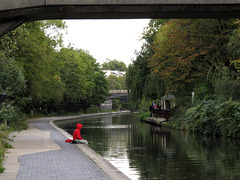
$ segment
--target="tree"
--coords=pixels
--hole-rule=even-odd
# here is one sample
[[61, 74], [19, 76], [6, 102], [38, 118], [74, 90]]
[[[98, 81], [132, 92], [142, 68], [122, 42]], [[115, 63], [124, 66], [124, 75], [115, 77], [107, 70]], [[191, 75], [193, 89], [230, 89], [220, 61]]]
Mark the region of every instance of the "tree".
[[[50, 101], [60, 101], [62, 94], [62, 85], [59, 79], [59, 73], [56, 71], [54, 71], [55, 61], [55, 48], [58, 43], [52, 37], [46, 36], [44, 28], [47, 26], [58, 26], [63, 21], [55, 21], [58, 23], [43, 21], [32, 22], [26, 23], [21, 26], [14, 31], [7, 35], [12, 40], [16, 47], [11, 51], [11, 56], [15, 58], [19, 65], [24, 69], [27, 86], [27, 90], [25, 96], [32, 98], [31, 105], [33, 106], [37, 106], [42, 103], [46, 103]], [[61, 26], [64, 27], [64, 25]]]
[[126, 71], [127, 69], [126, 65], [123, 61], [119, 61], [115, 59], [113, 60], [107, 59], [107, 62], [104, 62], [102, 65], [102, 69], [105, 70], [111, 70]]
[[232, 20], [202, 19], [187, 19], [183, 20], [171, 20], [161, 28], [154, 42], [154, 56], [149, 60], [149, 64], [153, 73], [157, 73], [161, 79], [164, 79], [166, 83], [166, 91], [169, 92], [178, 93], [181, 88], [188, 92], [192, 91], [195, 83], [201, 81], [206, 82], [207, 77], [212, 78], [216, 75], [216, 70], [220, 67], [226, 67], [230, 68], [230, 59], [226, 49], [226, 46], [228, 42], [229, 33], [234, 28]]
[[[51, 21], [39, 21], [26, 23], [10, 33], [6, 35], [1, 39], [0, 50], [2, 50], [1, 62], [5, 65], [0, 67], [5, 69], [4, 73], [13, 75], [7, 75], [10, 80], [14, 77], [15, 79], [15, 66], [22, 70], [22, 75], [26, 81], [26, 91], [23, 91], [18, 81], [7, 82], [9, 81], [6, 77], [0, 88], [2, 89], [11, 91], [8, 86], [9, 82], [13, 86], [16, 82], [15, 92], [19, 88], [18, 93], [21, 92], [24, 97], [32, 100], [28, 102], [27, 110], [38, 109], [41, 107], [47, 113], [49, 107], [58, 105], [60, 106], [68, 103], [78, 105], [80, 105], [86, 109], [91, 104], [98, 105], [105, 100], [105, 97], [108, 93], [108, 84], [103, 72], [101, 72], [99, 65], [96, 61], [87, 51], [75, 49], [69, 46], [68, 48], [62, 48], [62, 35], [59, 30], [65, 29], [65, 23], [62, 21], [49, 20]], [[14, 66], [11, 64], [3, 63], [6, 61], [13, 62]], [[19, 70], [18, 76], [21, 77], [21, 71]]]
[[[148, 65], [148, 61], [154, 54], [153, 48], [154, 44], [153, 45], [155, 37], [158, 32], [159, 28], [169, 21], [170, 20], [165, 20], [157, 19], [155, 20], [150, 20], [148, 27], [145, 28], [143, 34], [142, 39], [146, 41], [145, 42], [142, 47], [140, 52], [137, 52], [137, 56], [136, 58], [131, 65], [129, 65], [126, 77], [127, 86], [130, 91], [132, 101], [138, 104], [141, 99], [145, 96], [147, 98], [155, 99], [159, 95], [163, 93], [162, 91], [162, 87], [160, 86], [158, 78], [151, 78], [153, 77], [150, 73], [150, 69]], [[147, 86], [150, 85], [155, 85], [153, 89], [149, 89], [153, 87], [154, 86]]]
[[21, 70], [17, 65], [16, 61], [14, 59], [5, 57], [3, 53], [1, 51], [0, 53], [0, 92], [4, 92], [15, 97], [16, 98], [22, 95], [26, 89], [26, 83], [23, 72]]
[[64, 100], [65, 102], [78, 103], [88, 102], [88, 104], [95, 104], [99, 105], [105, 100], [105, 96], [107, 96], [108, 92], [108, 84], [103, 72], [100, 70], [99, 66], [94, 58], [85, 51], [83, 50], [76, 50], [72, 48], [62, 48], [58, 55], [58, 58], [61, 63], [61, 79], [64, 84], [64, 88], [65, 90], [64, 95], [65, 99]]
[[115, 75], [111, 75], [107, 77], [108, 83], [111, 90], [113, 90], [126, 89], [126, 79], [125, 75], [124, 77], [119, 76], [121, 77], [113, 76]]
[[60, 71], [61, 75], [61, 81], [63, 82], [65, 91], [64, 92], [65, 102], [79, 102], [87, 99], [87, 95], [90, 91], [91, 94], [91, 86], [93, 86], [92, 82], [91, 81], [89, 82], [85, 74], [84, 63], [83, 59], [80, 57], [78, 52], [73, 49], [62, 48], [58, 55], [58, 59], [61, 63], [61, 67]]
[[92, 89], [92, 96], [89, 101], [92, 104], [99, 105], [103, 102], [105, 101], [107, 94], [108, 96], [109, 91], [109, 87], [107, 79], [105, 77], [104, 73], [97, 67], [96, 71], [94, 73], [93, 77], [94, 83], [94, 87]]

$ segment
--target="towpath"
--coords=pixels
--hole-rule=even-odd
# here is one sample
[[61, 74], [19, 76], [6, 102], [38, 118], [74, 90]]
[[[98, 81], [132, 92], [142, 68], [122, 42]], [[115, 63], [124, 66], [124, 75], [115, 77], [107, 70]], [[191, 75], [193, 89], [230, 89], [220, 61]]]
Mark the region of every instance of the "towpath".
[[64, 143], [66, 139], [72, 136], [67, 132], [55, 126], [53, 121], [57, 120], [72, 119], [107, 114], [103, 113], [101, 114], [89, 114], [76, 116], [30, 119], [29, 124], [30, 128], [19, 133], [13, 133], [12, 135], [14, 140], [12, 144], [14, 148], [9, 150], [6, 161], [3, 166], [7, 168], [4, 173], [0, 175], [0, 180], [74, 180], [91, 180], [102, 180], [119, 179], [123, 180], [129, 178], [119, 171], [108, 162], [86, 145]]

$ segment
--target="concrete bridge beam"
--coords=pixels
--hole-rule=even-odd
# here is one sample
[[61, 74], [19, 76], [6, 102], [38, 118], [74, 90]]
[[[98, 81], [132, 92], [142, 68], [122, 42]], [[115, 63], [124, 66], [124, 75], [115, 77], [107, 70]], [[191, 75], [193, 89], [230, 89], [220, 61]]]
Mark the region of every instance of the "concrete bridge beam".
[[24, 22], [37, 20], [50, 19], [124, 19], [147, 18], [220, 18], [240, 17], [240, 0], [1, 0], [0, 11], [0, 36], [1, 36]]

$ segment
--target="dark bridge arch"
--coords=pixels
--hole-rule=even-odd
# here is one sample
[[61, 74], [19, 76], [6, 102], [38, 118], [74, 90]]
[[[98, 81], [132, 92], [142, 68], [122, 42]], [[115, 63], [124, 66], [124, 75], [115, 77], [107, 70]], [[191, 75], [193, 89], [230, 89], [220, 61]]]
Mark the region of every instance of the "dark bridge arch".
[[148, 18], [220, 18], [239, 17], [240, 11], [240, 0], [1, 0], [0, 11], [0, 36], [8, 32], [23, 23], [29, 21], [48, 19], [125, 19]]

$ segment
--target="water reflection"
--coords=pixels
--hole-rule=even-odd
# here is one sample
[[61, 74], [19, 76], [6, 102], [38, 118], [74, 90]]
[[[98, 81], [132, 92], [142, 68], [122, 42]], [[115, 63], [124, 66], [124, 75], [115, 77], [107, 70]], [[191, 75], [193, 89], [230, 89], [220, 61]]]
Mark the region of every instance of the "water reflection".
[[206, 139], [196, 136], [190, 135], [185, 132], [162, 128], [143, 123], [137, 119], [135, 115], [131, 114], [127, 114], [123, 115], [111, 115], [64, 122], [60, 122], [59, 126], [65, 129], [72, 134], [76, 124], [80, 122], [84, 125], [82, 131], [82, 137], [88, 140], [90, 147], [109, 161], [116, 167], [132, 179], [205, 179], [240, 179], [240, 150], [239, 145], [232, 142], [213, 139]]

